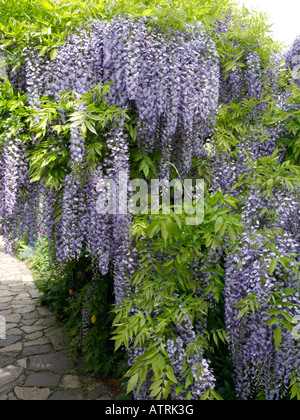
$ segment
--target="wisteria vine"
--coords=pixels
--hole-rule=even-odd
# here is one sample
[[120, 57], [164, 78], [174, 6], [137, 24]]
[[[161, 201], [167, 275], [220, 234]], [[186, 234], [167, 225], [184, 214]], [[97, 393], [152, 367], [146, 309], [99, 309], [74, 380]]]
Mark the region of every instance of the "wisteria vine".
[[[75, 124], [69, 128], [67, 146], [69, 157], [59, 188], [51, 189], [40, 180], [30, 183], [30, 160], [27, 151], [40, 145], [37, 136], [23, 136], [25, 124], [4, 115], [5, 121], [1, 126], [0, 178], [0, 210], [1, 230], [6, 240], [7, 250], [12, 253], [14, 241], [27, 233], [29, 242], [33, 245], [38, 236], [45, 233], [53, 244], [57, 261], [62, 264], [79, 259], [82, 255], [91, 256], [101, 274], [113, 273], [116, 305], [130, 297], [131, 287], [130, 279], [139, 264], [139, 256], [129, 235], [133, 217], [117, 212], [110, 215], [99, 214], [97, 202], [102, 193], [101, 178], [106, 177], [117, 182], [121, 172], [130, 178], [130, 149], [133, 143], [143, 155], [159, 151], [161, 158], [156, 170], [159, 178], [170, 178], [172, 170], [170, 163], [176, 167], [183, 178], [196, 172], [200, 165], [205, 166], [211, 192], [222, 191], [240, 199], [240, 210], [245, 229], [234, 252], [225, 257], [225, 249], [214, 250], [204, 265], [199, 262], [192, 269], [204, 291], [209, 285], [207, 270], [216, 261], [225, 260], [225, 314], [229, 345], [235, 370], [237, 396], [247, 400], [263, 389], [267, 399], [278, 399], [286, 396], [292, 374], [300, 379], [299, 353], [300, 347], [287, 329], [282, 332], [281, 346], [275, 349], [274, 336], [275, 326], [271, 323], [274, 300], [269, 300], [272, 295], [292, 288], [276, 306], [279, 322], [282, 317], [282, 301], [287, 309], [289, 320], [299, 315], [299, 277], [296, 271], [300, 247], [299, 215], [300, 211], [299, 190], [291, 197], [287, 188], [274, 188], [272, 199], [265, 197], [259, 187], [253, 186], [245, 193], [238, 181], [253, 176], [256, 160], [278, 154], [278, 164], [284, 163], [286, 148], [282, 140], [287, 133], [284, 124], [263, 125], [263, 116], [268, 109], [267, 102], [276, 99], [287, 110], [292, 109], [280, 87], [278, 58], [274, 57], [268, 68], [263, 64], [258, 50], [248, 45], [239, 58], [239, 63], [228, 71], [221, 64], [215, 40], [200, 24], [188, 25], [182, 31], [171, 29], [165, 33], [147, 17], [136, 19], [118, 18], [107, 21], [94, 20], [88, 27], [68, 36], [63, 45], [59, 46], [54, 61], [47, 55], [39, 55], [32, 44], [23, 53], [26, 58], [18, 70], [8, 69], [9, 82], [21, 93], [25, 93], [32, 113], [32, 126], [41, 125], [42, 96], [58, 104], [63, 92], [72, 91], [76, 102], [98, 84], [112, 84], [103, 106], [116, 106], [127, 110], [137, 120], [135, 137], [130, 135], [125, 117], [114, 118], [106, 124], [101, 156], [91, 170], [88, 159], [89, 136], [96, 130], [86, 122], [87, 131]], [[234, 133], [237, 140], [232, 154], [221, 151], [214, 139], [220, 129], [218, 118], [221, 107], [226, 105], [230, 119], [234, 113], [234, 105], [243, 99], [254, 102], [252, 111], [242, 116], [243, 133]], [[216, 378], [202, 349], [188, 361], [193, 375], [187, 390], [177, 393], [175, 387], [170, 390], [172, 398], [200, 399], [210, 389], [214, 389]], [[188, 316], [175, 328], [176, 338], [168, 338], [168, 356], [175, 375], [183, 387], [182, 368], [187, 346], [195, 341], [196, 334], [202, 334], [203, 323], [194, 324]], [[44, 127], [44, 136], [63, 142], [64, 131], [57, 131], [58, 126], [65, 127], [68, 122], [67, 108], [59, 110], [54, 120], [48, 120]], [[239, 318], [239, 303], [252, 297], [257, 307]], [[299, 50], [299, 38], [286, 57], [286, 66], [292, 68]], [[265, 246], [270, 238], [262, 229], [277, 230], [273, 240], [277, 254]], [[87, 105], [81, 103], [74, 108], [73, 122], [87, 111]], [[278, 264], [270, 275], [269, 266], [276, 257], [284, 261], [291, 260], [287, 268]], [[134, 365], [142, 349], [131, 350], [130, 364]], [[150, 397], [149, 383], [135, 397]], [[266, 100], [266, 92], [272, 90], [272, 96]], [[207, 294], [207, 300], [214, 301], [212, 294]], [[223, 31], [228, 31], [229, 20]], [[217, 26], [216, 33], [222, 32]]]

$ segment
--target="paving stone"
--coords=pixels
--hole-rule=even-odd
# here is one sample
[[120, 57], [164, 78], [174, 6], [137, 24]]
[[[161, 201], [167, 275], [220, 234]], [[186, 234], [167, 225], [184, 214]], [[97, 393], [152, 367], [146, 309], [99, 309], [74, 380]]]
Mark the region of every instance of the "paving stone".
[[43, 331], [38, 331], [30, 334], [28, 334], [24, 337], [26, 337], [26, 340], [30, 341], [35, 340], [43, 336]]
[[0, 312], [0, 316], [5, 318], [6, 319], [10, 316], [12, 315], [12, 310], [10, 309], [8, 309]]
[[9, 286], [13, 284], [18, 284], [20, 283], [20, 279], [7, 279], [7, 276], [5, 280], [1, 280], [1, 282], [4, 286], [5, 285]]
[[9, 365], [5, 367], [0, 369], [0, 393], [4, 393], [6, 389], [7, 390], [10, 390], [12, 385], [17, 378], [19, 378], [23, 370], [21, 367], [18, 367], [13, 365]]
[[14, 323], [10, 323], [6, 322], [6, 330], [8, 331], [14, 328], [17, 328], [18, 326], [18, 324]]
[[53, 312], [52, 312], [47, 308], [40, 306], [39, 306], [36, 308], [38, 312], [42, 317], [49, 316], [53, 316]]
[[13, 351], [15, 352], [9, 351], [11, 352], [4, 352], [0, 354], [3, 355], [3, 356], [12, 358], [14, 361], [15, 362], [19, 356], [20, 355], [20, 351]]
[[27, 298], [28, 299], [30, 299], [30, 297], [29, 293], [22, 293], [15, 295], [14, 300], [14, 301], [23, 300]]
[[7, 399], [10, 400], [18, 400], [16, 396], [13, 392], [11, 392], [7, 394]]
[[43, 294], [37, 290], [35, 289], [31, 289], [33, 290], [29, 290], [30, 296], [31, 294], [32, 299], [37, 299], [43, 296]]
[[60, 375], [49, 372], [33, 372], [28, 376], [25, 382], [24, 386], [31, 387], [56, 387], [58, 384], [60, 379]]
[[34, 311], [35, 311], [35, 307], [33, 306], [22, 306], [14, 311], [16, 312], [14, 313], [21, 314], [25, 314], [30, 313]]
[[0, 368], [2, 368], [15, 362], [15, 359], [14, 358], [1, 355], [0, 356]]
[[17, 365], [23, 368], [24, 369], [28, 368], [27, 367], [27, 359], [25, 358], [23, 359], [21, 359], [17, 360]]
[[17, 353], [21, 351], [22, 349], [22, 344], [19, 342], [14, 344], [0, 349], [0, 353], [12, 353], [17, 352]]
[[11, 285], [9, 286], [9, 290], [16, 291], [14, 292], [19, 292], [24, 290], [25, 292], [25, 288], [23, 284], [21, 285]]
[[65, 349], [67, 346], [65, 341], [65, 337], [61, 336], [50, 336], [50, 339], [53, 346], [56, 351], [57, 349], [57, 351]]
[[43, 330], [46, 327], [40, 326], [22, 326], [21, 328], [24, 332], [29, 333], [31, 333]]
[[35, 400], [47, 400], [50, 394], [51, 394], [51, 390], [49, 388], [45, 388], [41, 389], [29, 387], [21, 387], [17, 386], [13, 389], [17, 397], [22, 400], [28, 400], [26, 401]]
[[94, 384], [84, 392], [80, 385], [84, 383], [84, 390], [94, 379], [79, 369], [74, 375], [73, 365], [66, 355], [66, 330], [57, 323], [54, 313], [39, 303], [39, 299], [42, 295], [35, 287], [32, 275], [24, 263], [4, 253], [3, 241], [0, 236], [0, 315], [5, 316], [6, 322], [6, 340], [0, 341], [0, 400], [73, 400], [90, 399], [111, 399], [105, 385], [99, 382]]
[[46, 371], [44, 370], [56, 372], [66, 373], [70, 372], [72, 368], [72, 364], [64, 354], [60, 352], [52, 353], [40, 355], [30, 356], [29, 359], [29, 370], [36, 371]]
[[6, 297], [13, 297], [15, 295], [14, 292], [12, 292], [7, 289], [8, 290], [1, 290], [0, 292], [0, 296], [1, 298]]
[[24, 347], [22, 354], [23, 357], [37, 355], [51, 353], [53, 350], [51, 346], [49, 345], [39, 345], [35, 346], [32, 346]]
[[72, 375], [65, 375], [62, 379], [60, 385], [61, 386], [65, 388], [78, 389], [81, 385], [78, 376]]
[[6, 322], [11, 323], [19, 323], [21, 318], [21, 315], [19, 314], [11, 314], [13, 315], [8, 315], [6, 318]]
[[55, 337], [61, 336], [65, 336], [65, 332], [63, 328], [55, 326], [56, 327], [51, 327], [46, 330], [46, 333], [50, 336], [57, 336]]
[[38, 321], [37, 321], [35, 325], [37, 325], [50, 326], [55, 325], [56, 321], [56, 318], [54, 316], [50, 316], [52, 317], [43, 318]]
[[22, 338], [22, 336], [18, 335], [19, 336], [13, 335], [6, 335], [6, 339], [4, 340], [0, 340], [0, 348], [3, 347], [7, 347], [21, 340]]
[[0, 303], [3, 303], [10, 302], [12, 298], [10, 297], [0, 297]]
[[50, 341], [48, 337], [40, 337], [42, 338], [32, 341], [25, 342], [23, 343], [24, 347], [37, 346], [45, 345], [46, 344], [50, 344]]
[[12, 300], [11, 304], [10, 304], [12, 308], [19, 308], [25, 306], [29, 306], [33, 304], [32, 299], [28, 298], [29, 299], [17, 300]]
[[22, 318], [22, 324], [25, 326], [32, 326], [36, 321], [36, 319], [23, 319], [23, 316]]
[[10, 328], [12, 329], [7, 329], [6, 332], [7, 335], [19, 335], [23, 334], [23, 333], [20, 328]]
[[71, 390], [59, 391], [53, 394], [49, 399], [50, 400], [82, 400], [84, 397], [84, 392], [80, 389], [73, 389], [75, 390]]
[[25, 320], [33, 320], [37, 321], [39, 318], [39, 317], [36, 311], [35, 312], [26, 314], [25, 313], [22, 317], [23, 322]]
[[27, 282], [33, 283], [33, 278], [31, 274], [26, 274], [22, 276], [22, 282], [25, 283], [29, 283]]

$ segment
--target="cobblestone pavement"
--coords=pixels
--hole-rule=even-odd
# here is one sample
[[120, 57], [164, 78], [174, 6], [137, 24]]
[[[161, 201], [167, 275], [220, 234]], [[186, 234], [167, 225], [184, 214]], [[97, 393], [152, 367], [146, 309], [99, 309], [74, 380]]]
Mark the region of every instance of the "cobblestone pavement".
[[34, 285], [32, 276], [25, 264], [4, 253], [3, 240], [0, 237], [0, 335], [1, 333], [1, 320], [6, 327], [6, 338], [0, 341], [0, 400], [112, 400], [112, 392], [108, 385], [98, 381], [83, 372], [83, 369], [75, 370], [67, 356], [64, 329], [56, 322], [54, 314], [45, 307], [38, 306], [38, 300], [39, 294]]

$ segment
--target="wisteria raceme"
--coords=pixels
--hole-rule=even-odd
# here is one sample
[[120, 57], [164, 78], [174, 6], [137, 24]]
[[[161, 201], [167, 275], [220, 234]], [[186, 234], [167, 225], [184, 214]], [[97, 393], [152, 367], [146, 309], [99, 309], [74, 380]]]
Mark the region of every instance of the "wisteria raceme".
[[21, 238], [23, 230], [26, 225], [24, 218], [26, 211], [26, 191], [30, 190], [29, 177], [28, 158], [26, 154], [26, 147], [22, 139], [22, 129], [14, 130], [14, 124], [19, 120], [7, 119], [5, 126], [5, 140], [1, 156], [1, 175], [2, 181], [1, 185], [0, 214], [1, 218], [3, 218], [2, 227], [5, 232], [6, 246], [7, 251], [11, 253], [14, 247], [13, 242], [14, 238]]
[[299, 187], [293, 195], [290, 194], [290, 191], [283, 191], [277, 192], [275, 199], [275, 210], [276, 218], [275, 227], [278, 227], [289, 233], [298, 245], [298, 249], [297, 254], [300, 255], [300, 226], [299, 222], [300, 218], [300, 194]]
[[291, 70], [292, 74], [293, 81], [296, 83], [299, 88], [300, 84], [300, 73], [299, 69], [300, 59], [300, 37], [298, 36], [293, 43], [291, 47], [286, 53], [284, 59], [285, 57], [285, 64], [286, 68]]
[[25, 213], [26, 214], [25, 219], [25, 231], [27, 234], [28, 241], [30, 245], [34, 246], [38, 238], [38, 212], [37, 210], [39, 206], [39, 201], [40, 183], [29, 184], [26, 200]]
[[[154, 148], [161, 150], [167, 162], [170, 155], [171, 140], [180, 124], [184, 126], [184, 131], [193, 134], [192, 141], [197, 140], [200, 132], [199, 127], [208, 132], [213, 128], [218, 104], [218, 63], [216, 51], [212, 41], [201, 28], [191, 28], [194, 34], [189, 31], [172, 33], [172, 36], [168, 35], [163, 36], [157, 29], [148, 30], [143, 20], [137, 21], [115, 19], [106, 25], [102, 34], [103, 78], [103, 82], [114, 81], [111, 90], [111, 101], [120, 106], [127, 106], [133, 102], [138, 112], [141, 129], [137, 139], [143, 149], [144, 137], [148, 138], [148, 151]], [[153, 139], [159, 125], [163, 129], [160, 144], [149, 143], [149, 139]], [[95, 21], [94, 25], [99, 29], [102, 23]], [[192, 144], [191, 148], [197, 151], [197, 144]], [[197, 137], [194, 133], [197, 128]], [[132, 31], [132, 37], [128, 36]]]
[[247, 79], [248, 95], [254, 97], [258, 100], [260, 99], [262, 93], [261, 70], [261, 65], [259, 55], [258, 53], [254, 51], [255, 52], [250, 52], [247, 57], [247, 62], [248, 70]]
[[44, 92], [45, 80], [47, 61], [49, 61], [42, 57], [39, 57], [36, 50], [32, 48], [27, 47], [25, 54], [26, 56], [25, 61], [26, 71], [25, 69], [26, 79], [26, 90], [29, 104], [34, 108], [38, 108], [38, 104], [40, 98]]
[[[189, 170], [192, 153], [196, 154], [200, 145], [197, 141], [200, 125], [202, 134], [209, 133], [214, 123], [218, 99], [218, 63], [215, 48], [212, 41], [201, 28], [192, 28], [193, 32], [177, 32], [165, 39], [157, 29], [150, 32], [145, 24], [147, 19], [136, 22], [124, 19], [115, 19], [110, 22], [94, 21], [88, 31], [81, 30], [69, 38], [67, 43], [58, 49], [58, 56], [56, 60], [46, 62], [45, 74], [39, 79], [44, 81], [44, 91], [41, 82], [29, 96], [36, 98], [36, 92], [53, 96], [57, 100], [61, 91], [72, 89], [79, 94], [86, 92], [97, 82], [114, 82], [111, 88], [111, 94], [108, 100], [120, 106], [127, 106], [134, 103], [139, 115], [145, 138], [152, 138], [159, 125], [162, 129], [159, 142], [151, 146], [161, 149], [166, 163], [170, 161], [172, 149], [172, 139], [179, 121], [189, 132], [187, 140], [191, 146], [184, 149], [187, 154], [185, 164]], [[71, 132], [70, 148], [73, 165], [83, 162], [84, 154], [84, 141], [78, 128], [73, 128]], [[39, 76], [41, 66], [38, 58], [27, 62], [28, 74], [28, 85], [31, 86], [32, 72]], [[70, 191], [65, 191], [63, 201], [77, 199], [76, 194], [70, 197]], [[75, 219], [79, 216], [71, 210], [63, 215]], [[127, 230], [130, 224], [124, 220], [116, 224], [120, 226], [125, 223]], [[60, 255], [75, 255], [66, 250], [70, 243]], [[62, 232], [69, 236], [64, 226]], [[184, 136], [184, 129], [179, 132]], [[115, 240], [120, 240], [118, 233]], [[69, 184], [64, 187], [69, 190]], [[62, 204], [66, 210], [67, 204]], [[198, 132], [194, 132], [196, 126]]]
[[128, 235], [132, 221], [132, 217], [127, 211], [127, 199], [128, 195], [127, 190], [130, 178], [129, 165], [128, 147], [124, 130], [124, 121], [121, 120], [115, 124], [112, 130], [108, 133], [107, 140], [107, 144], [110, 154], [105, 162], [107, 169], [107, 175], [109, 179], [113, 181], [116, 187], [115, 194], [115, 208], [112, 215], [112, 245], [111, 250], [114, 263], [114, 281], [115, 299], [117, 304], [123, 298], [128, 296], [129, 288], [129, 280], [130, 274], [133, 274], [132, 270], [133, 264], [132, 256], [130, 255], [131, 241]]
[[50, 190], [43, 186], [42, 185], [40, 190], [41, 196], [39, 203], [39, 222], [38, 220], [39, 236], [43, 235], [50, 239], [53, 237], [53, 232], [55, 219], [54, 212], [55, 211], [54, 206], [55, 200], [56, 202], [55, 196], [55, 192]]
[[112, 260], [113, 232], [112, 215], [108, 214], [102, 214], [101, 210], [105, 204], [103, 196], [107, 196], [107, 191], [104, 184], [101, 183], [104, 178], [104, 174], [101, 167], [98, 167], [87, 181], [88, 185], [87, 188], [88, 192], [87, 197], [87, 217], [88, 221], [87, 226], [86, 241], [87, 251], [97, 263], [98, 269], [103, 276], [108, 274]]
[[223, 102], [228, 103], [231, 101], [236, 101], [241, 98], [245, 90], [245, 74], [239, 69], [235, 69], [237, 70], [231, 72], [225, 80], [225, 76], [222, 75], [220, 86], [220, 96]]
[[60, 261], [69, 261], [73, 259], [79, 259], [82, 251], [86, 233], [87, 217], [85, 196], [86, 198], [86, 183], [81, 181], [81, 180], [76, 173], [71, 172], [71, 173], [67, 175], [64, 181], [64, 185], [62, 201], [62, 218], [60, 228], [61, 245], [57, 250], [57, 256]]
[[[178, 381], [171, 389], [169, 397], [173, 400], [186, 400], [188, 395], [188, 399], [197, 400], [201, 398], [208, 391], [215, 388], [215, 379], [209, 360], [205, 359], [203, 349], [192, 355], [188, 356], [187, 351], [187, 346], [194, 343], [196, 339], [196, 334], [189, 318], [186, 316], [181, 325], [176, 326], [174, 332], [178, 336], [175, 338], [170, 338], [166, 340], [166, 344], [161, 343], [167, 350], [174, 373]], [[134, 395], [136, 400], [145, 399], [155, 399], [155, 397], [148, 397], [151, 393], [151, 371], [146, 375], [146, 379], [140, 388], [139, 394], [134, 389]], [[129, 354], [129, 364], [133, 365], [138, 356], [142, 356], [145, 350], [138, 345], [130, 347]], [[193, 377], [193, 384], [186, 388], [183, 387], [187, 379], [183, 374], [184, 369], [182, 368], [187, 365]], [[182, 384], [183, 390], [179, 393], [175, 390]], [[162, 341], [161, 337], [156, 339]]]
[[[292, 269], [294, 262], [287, 271], [278, 264], [274, 273], [270, 274], [269, 267], [276, 254], [268, 250], [266, 237], [252, 229], [239, 239], [243, 245], [234, 255], [227, 257], [225, 283], [225, 306], [226, 324], [236, 377], [236, 392], [243, 399], [250, 399], [258, 390], [264, 390], [267, 399], [278, 399], [283, 397], [287, 390], [292, 371], [299, 377], [299, 353], [300, 349], [299, 342], [294, 340], [290, 331], [284, 329], [280, 352], [275, 351], [274, 336], [275, 325], [265, 325], [273, 316], [267, 312], [274, 308], [270, 297], [273, 292], [281, 291], [286, 287], [294, 289], [294, 293], [283, 298], [285, 303], [290, 303], [286, 310], [291, 317], [299, 316], [299, 280]], [[276, 237], [277, 249], [282, 257], [288, 257], [290, 253], [297, 252], [297, 244], [287, 233], [282, 237]], [[235, 307], [239, 302], [255, 292], [259, 307], [253, 314], [251, 310], [242, 317], [238, 319], [239, 308]], [[284, 351], [298, 356], [286, 359], [282, 355]], [[282, 308], [279, 302], [275, 309]]]
[[61, 93], [69, 90], [73, 90], [79, 95], [87, 92], [101, 80], [98, 75], [97, 67], [99, 60], [97, 57], [99, 50], [97, 47], [97, 39], [93, 36], [93, 32], [88, 32], [84, 30], [79, 30], [74, 34], [69, 36], [66, 42], [59, 49], [57, 58], [53, 61], [47, 61], [45, 71], [44, 78], [46, 82], [42, 93], [51, 97], [54, 96], [57, 101]]
[[8, 71], [8, 79], [9, 79], [12, 86], [13, 86], [20, 91], [20, 92], [25, 93], [27, 89], [26, 84], [26, 65], [24, 64], [19, 67], [19, 68], [12, 72], [13, 71]]
[[[47, 55], [39, 55], [32, 44], [23, 51], [25, 61], [18, 70], [7, 69], [12, 86], [27, 94], [29, 105], [38, 111], [41, 97], [45, 95], [58, 103], [61, 93], [70, 90], [77, 99], [99, 83], [111, 83], [110, 94], [105, 97], [107, 104], [126, 108], [137, 120], [136, 144], [142, 153], [159, 152], [162, 157], [157, 167], [159, 179], [170, 177], [170, 163], [175, 164], [181, 176], [186, 177], [191, 173], [192, 157], [204, 162], [211, 176], [210, 191], [218, 191], [238, 197], [239, 190], [232, 190], [240, 175], [253, 173], [248, 164], [264, 156], [270, 158], [287, 132], [283, 123], [265, 128], [259, 120], [268, 105], [260, 101], [266, 85], [272, 90], [272, 96], [284, 110], [299, 109], [288, 101], [291, 94], [282, 92], [279, 84], [280, 58], [274, 57], [274, 67], [264, 68], [259, 53], [249, 45], [243, 50], [236, 66], [227, 71], [220, 65], [216, 44], [200, 24], [188, 25], [181, 31], [170, 29], [168, 33], [160, 29], [150, 17], [135, 19], [117, 17], [109, 21], [94, 20], [87, 28], [81, 28], [66, 38], [65, 43], [57, 48], [57, 57], [53, 61]], [[126, 201], [128, 192], [119, 187], [120, 177], [127, 188], [130, 180], [130, 141], [124, 120], [120, 118], [107, 127], [103, 162], [98, 162], [91, 174], [87, 169], [87, 141], [79, 127], [71, 127], [69, 139], [70, 165], [58, 191], [52, 191], [40, 182], [30, 183], [27, 150], [30, 146], [21, 141], [18, 130], [10, 132], [10, 128], [21, 123], [8, 118], [0, 138], [0, 209], [1, 229], [6, 239], [7, 248], [12, 252], [14, 240], [26, 233], [32, 246], [40, 234], [45, 234], [55, 244], [56, 258], [61, 265], [89, 254], [102, 275], [113, 273], [116, 306], [129, 294], [131, 287], [130, 278], [139, 266], [139, 258], [129, 236], [132, 216], [123, 211], [121, 197]], [[299, 347], [288, 331], [283, 330], [281, 347], [275, 352], [273, 336], [275, 326], [268, 326], [270, 304], [267, 300], [273, 292], [287, 287], [300, 288], [291, 266], [288, 272], [278, 264], [272, 276], [267, 270], [275, 256], [265, 248], [266, 239], [258, 229], [281, 228], [285, 236], [276, 236], [276, 245], [282, 256], [287, 258], [291, 252], [299, 255], [300, 243], [299, 218], [299, 197], [284, 190], [275, 190], [271, 200], [265, 198], [252, 186], [246, 199], [241, 200], [242, 218], [246, 231], [241, 238], [241, 247], [226, 259], [225, 287], [226, 323], [235, 370], [237, 394], [244, 399], [251, 398], [257, 390], [263, 389], [268, 400], [284, 397], [292, 371], [300, 376]], [[215, 379], [212, 369], [202, 350], [187, 360], [187, 346], [203, 333], [204, 324], [198, 320], [193, 324], [187, 316], [185, 321], [174, 329], [174, 337], [169, 338], [167, 351], [176, 377], [183, 386], [186, 378], [182, 377], [183, 360], [187, 361], [193, 375], [194, 383], [176, 395], [176, 387], [170, 391], [172, 399], [185, 399], [189, 392], [191, 399], [199, 399], [208, 389], [214, 389]], [[245, 136], [239, 138], [234, 157], [218, 152], [213, 141], [220, 104], [236, 103], [245, 98], [258, 103], [245, 119]], [[205, 293], [210, 273], [214, 273], [223, 257], [223, 249], [208, 254], [199, 277], [198, 293]], [[256, 293], [260, 309], [237, 320], [238, 309], [234, 306], [252, 292]], [[290, 68], [297, 83], [297, 69], [300, 51], [299, 37], [286, 55], [286, 68]], [[115, 207], [110, 215], [101, 213], [106, 204], [105, 179], [110, 179], [117, 187], [115, 191]], [[298, 304], [288, 308], [290, 316], [299, 315], [299, 296], [296, 292], [286, 298], [286, 302]], [[217, 22], [215, 29], [217, 34], [228, 34], [232, 19], [228, 15], [223, 21]], [[151, 373], [136, 398], [150, 398]], [[87, 305], [83, 306], [83, 340], [90, 322]], [[134, 363], [143, 350], [138, 346], [130, 349], [130, 364]], [[284, 160], [286, 149], [280, 144], [278, 154], [280, 163]], [[56, 124], [66, 124], [66, 116], [62, 111]], [[50, 122], [46, 128], [48, 136], [55, 136]], [[205, 297], [212, 303], [213, 298], [211, 294]], [[235, 40], [233, 46], [239, 48], [239, 41]], [[75, 111], [86, 110], [83, 105]], [[205, 148], [212, 145], [210, 152]]]
[[12, 137], [6, 140], [3, 152], [4, 168], [3, 178], [4, 190], [3, 192], [4, 196], [4, 209], [7, 214], [12, 214], [16, 202], [18, 189], [19, 168], [18, 168], [20, 161], [20, 147], [19, 143], [18, 138]]
[[[205, 392], [215, 387], [215, 378], [211, 369], [209, 366], [209, 361], [204, 358], [202, 349], [199, 349], [199, 352], [191, 356], [187, 356], [186, 350], [188, 345], [196, 341], [196, 334], [192, 324], [188, 316], [186, 316], [184, 322], [176, 327], [176, 331], [178, 335], [176, 339], [169, 339], [167, 343], [167, 348], [175, 375], [179, 379], [179, 383], [171, 389], [171, 400], [187, 400], [187, 395], [190, 391], [191, 393], [190, 399], [197, 400], [201, 398]], [[176, 389], [181, 383], [183, 386], [187, 378], [182, 376], [184, 360], [190, 366], [194, 381], [193, 385], [190, 389], [185, 387], [184, 391], [176, 394]]]

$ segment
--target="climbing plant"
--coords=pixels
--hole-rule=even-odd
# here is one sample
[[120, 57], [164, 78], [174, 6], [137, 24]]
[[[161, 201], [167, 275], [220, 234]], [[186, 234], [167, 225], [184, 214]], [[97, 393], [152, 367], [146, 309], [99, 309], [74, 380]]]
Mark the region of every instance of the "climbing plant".
[[[208, 356], [219, 341], [227, 346], [234, 372], [236, 398], [245, 399], [261, 397], [268, 399], [299, 398], [299, 346], [295, 326], [299, 311], [299, 89], [292, 56], [298, 53], [299, 39], [286, 55], [268, 36], [266, 17], [236, 7], [231, 1], [80, 1], [14, 1], [1, 1], [0, 40], [6, 63], [6, 76], [0, 84], [0, 209], [1, 229], [9, 252], [13, 252], [16, 241], [26, 235], [31, 246], [46, 232], [52, 257], [61, 267], [87, 259], [93, 267], [92, 282], [81, 295], [83, 336], [91, 326], [89, 307], [93, 306], [92, 292], [101, 289], [99, 282], [112, 278], [115, 307], [113, 339], [117, 348], [126, 348], [128, 356], [128, 389], [138, 399], [219, 399], [217, 375]], [[191, 226], [191, 213], [199, 203], [194, 193], [189, 193], [179, 216], [175, 205], [176, 187], [172, 193], [169, 206], [164, 206], [163, 188], [158, 197], [155, 215], [141, 210], [139, 215], [124, 211], [124, 183], [126, 210], [132, 181], [137, 178], [150, 188], [153, 179], [177, 182], [181, 192], [188, 192], [184, 180], [204, 179], [205, 187], [202, 192], [203, 218]], [[108, 179], [116, 185], [114, 211], [103, 213], [107, 197], [104, 181]], [[213, 313], [220, 313], [221, 303], [224, 319], [220, 328], [211, 328]], [[95, 318], [86, 348], [90, 349], [97, 340]]]

